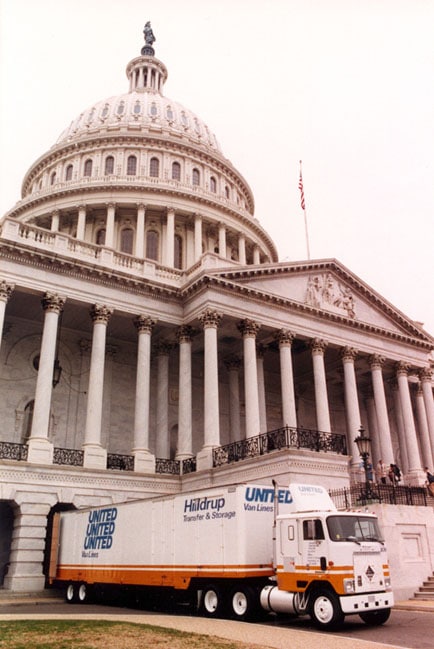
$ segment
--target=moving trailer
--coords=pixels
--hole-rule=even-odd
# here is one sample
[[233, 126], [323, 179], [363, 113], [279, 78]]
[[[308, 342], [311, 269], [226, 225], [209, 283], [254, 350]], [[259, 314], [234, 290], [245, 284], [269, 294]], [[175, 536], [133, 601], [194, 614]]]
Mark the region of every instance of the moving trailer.
[[297, 615], [310, 615], [317, 627], [326, 628], [342, 622], [345, 615], [358, 614], [369, 626], [387, 622], [393, 602], [387, 554], [375, 515], [367, 513], [338, 512], [324, 488], [316, 485], [291, 484], [287, 487], [240, 484], [166, 497], [126, 502], [110, 506], [59, 513], [53, 526], [50, 583], [64, 586], [67, 602], [85, 602], [96, 592], [103, 595], [113, 587], [135, 591], [138, 597], [171, 601], [174, 597], [188, 601], [202, 614], [211, 617], [254, 618], [264, 611]]

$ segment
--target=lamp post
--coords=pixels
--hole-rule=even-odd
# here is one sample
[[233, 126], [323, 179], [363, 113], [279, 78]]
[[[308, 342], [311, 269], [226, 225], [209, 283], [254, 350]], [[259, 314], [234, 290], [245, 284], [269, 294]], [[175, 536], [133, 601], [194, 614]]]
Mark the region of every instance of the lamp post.
[[365, 433], [365, 429], [360, 425], [359, 434], [354, 440], [357, 446], [360, 456], [362, 460], [365, 474], [365, 495], [366, 499], [372, 499], [374, 495], [371, 490], [371, 487], [368, 475], [368, 459], [370, 455], [370, 446], [371, 440]]

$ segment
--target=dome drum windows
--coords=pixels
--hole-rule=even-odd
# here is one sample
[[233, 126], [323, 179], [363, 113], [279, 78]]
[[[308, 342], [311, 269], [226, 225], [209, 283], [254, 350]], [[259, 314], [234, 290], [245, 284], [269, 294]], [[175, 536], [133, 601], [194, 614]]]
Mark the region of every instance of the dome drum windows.
[[137, 171], [137, 157], [134, 155], [129, 155], [127, 161], [127, 175], [132, 176], [132, 175], [136, 175]]
[[134, 230], [130, 227], [126, 227], [121, 230], [120, 235], [120, 248], [121, 252], [128, 254], [132, 254], [133, 252], [134, 234]]
[[86, 177], [91, 177], [92, 175], [92, 166], [93, 164], [91, 159], [87, 159], [84, 164], [84, 174], [82, 174]]
[[199, 186], [200, 184], [200, 172], [197, 168], [193, 168], [192, 173], [192, 182], [193, 186]]
[[154, 177], [158, 178], [160, 174], [160, 162], [158, 158], [154, 157], [150, 158], [149, 173], [150, 177]]
[[151, 260], [158, 261], [159, 259], [159, 233], [154, 230], [148, 230], [146, 234], [146, 254], [145, 252], [146, 258]]
[[214, 193], [218, 192], [217, 191], [217, 182], [215, 177], [211, 175], [210, 180], [209, 187], [211, 192]]
[[104, 174], [106, 175], [110, 175], [114, 173], [114, 157], [112, 156], [107, 156], [105, 160], [104, 167]]
[[176, 161], [172, 163], [172, 174], [171, 176], [173, 180], [181, 181], [181, 167], [180, 163]]
[[72, 180], [73, 174], [73, 166], [74, 165], [70, 164], [66, 167], [65, 172], [65, 181], [69, 181]]

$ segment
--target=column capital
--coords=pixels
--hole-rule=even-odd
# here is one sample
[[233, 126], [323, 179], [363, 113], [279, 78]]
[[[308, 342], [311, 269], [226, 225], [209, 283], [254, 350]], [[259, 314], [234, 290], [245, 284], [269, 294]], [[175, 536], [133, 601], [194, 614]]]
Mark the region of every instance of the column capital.
[[419, 378], [421, 382], [429, 382], [429, 384], [432, 380], [433, 375], [433, 371], [428, 367], [426, 367], [419, 370]]
[[151, 334], [152, 330], [155, 325], [157, 321], [148, 316], [138, 315], [133, 321], [138, 333], [146, 333]]
[[241, 365], [241, 360], [237, 355], [233, 355], [231, 356], [226, 358], [224, 361], [225, 366], [228, 372], [233, 371], [238, 371]]
[[237, 327], [240, 332], [244, 338], [255, 338], [260, 329], [260, 324], [257, 323], [249, 319], [244, 319], [238, 323]]
[[386, 360], [386, 358], [378, 354], [374, 354], [369, 357], [369, 362], [371, 369], [371, 370], [376, 369], [381, 369], [384, 364]]
[[328, 345], [328, 342], [323, 339], [318, 338], [314, 338], [309, 343], [311, 350], [313, 354], [324, 354], [325, 351]]
[[154, 351], [157, 356], [169, 356], [171, 351], [173, 347], [173, 344], [166, 341], [160, 341], [154, 345]]
[[115, 209], [117, 204], [115, 203], [117, 202], [109, 201], [111, 202], [106, 202], [105, 205], [108, 209], [109, 208]]
[[65, 302], [65, 298], [60, 297], [57, 293], [52, 293], [46, 292], [41, 300], [42, 308], [46, 311], [53, 312], [59, 314], [62, 312]]
[[9, 299], [15, 287], [15, 285], [6, 283], [4, 280], [0, 282], [0, 301], [2, 301], [7, 302]]
[[137, 202], [136, 205], [137, 209], [142, 209], [146, 210], [147, 204], [142, 202]]
[[358, 350], [355, 348], [349, 346], [345, 346], [347, 347], [342, 348], [340, 353], [342, 361], [345, 362], [354, 362], [358, 354]]
[[191, 342], [193, 337], [196, 333], [194, 329], [189, 325], [183, 325], [177, 330], [176, 335], [178, 343], [184, 343]]
[[275, 339], [279, 342], [279, 347], [287, 346], [291, 347], [295, 336], [291, 331], [284, 329], [280, 329], [275, 335]]
[[400, 361], [395, 364], [396, 375], [397, 377], [404, 376], [408, 376], [408, 373], [410, 366], [409, 364], [403, 361]]
[[166, 206], [167, 213], [168, 215], [170, 214], [174, 215], [175, 213], [175, 209], [172, 207]]
[[200, 314], [198, 318], [202, 325], [204, 329], [207, 328], [217, 328], [221, 322], [222, 316], [215, 310], [211, 309], [207, 309], [201, 314]]
[[113, 313], [113, 309], [108, 307], [105, 305], [100, 305], [96, 304], [92, 306], [90, 313], [92, 320], [94, 324], [103, 324], [107, 325], [111, 316]]

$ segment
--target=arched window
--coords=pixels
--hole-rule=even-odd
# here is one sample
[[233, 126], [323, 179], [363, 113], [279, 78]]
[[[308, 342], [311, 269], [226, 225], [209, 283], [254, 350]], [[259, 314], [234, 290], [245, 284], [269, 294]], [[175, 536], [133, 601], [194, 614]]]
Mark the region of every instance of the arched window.
[[225, 189], [225, 196], [228, 200], [230, 197], [230, 191], [228, 186], [226, 184]]
[[96, 244], [99, 245], [103, 245], [105, 244], [106, 230], [105, 228], [102, 228], [98, 230], [96, 234]]
[[181, 167], [180, 163], [176, 162], [173, 162], [172, 167], [172, 179], [176, 180], [180, 180], [181, 178]]
[[152, 157], [150, 161], [150, 176], [153, 177], [159, 177], [159, 159], [155, 157]]
[[54, 172], [56, 171], [52, 172], [50, 180], [50, 184], [53, 185], [55, 183], [56, 179], [56, 172]]
[[72, 180], [73, 169], [73, 165], [71, 164], [70, 164], [66, 167], [65, 174], [65, 181], [69, 181]]
[[84, 176], [86, 177], [90, 177], [92, 174], [92, 161], [91, 159], [87, 159], [84, 165]]
[[127, 175], [136, 175], [137, 165], [137, 159], [135, 155], [130, 155], [127, 160]]
[[146, 235], [146, 257], [153, 260], [158, 261], [159, 255], [159, 233], [153, 230], [149, 230]]
[[133, 248], [134, 232], [132, 228], [125, 228], [121, 231], [120, 240], [120, 249], [122, 253], [132, 254]]
[[114, 157], [112, 156], [107, 156], [105, 160], [105, 166], [104, 171], [105, 175], [109, 175], [114, 173]]
[[174, 240], [174, 267], [180, 269], [182, 268], [182, 240], [181, 236], [177, 235], [175, 235]]
[[211, 176], [210, 179], [210, 190], [212, 193], [216, 193], [217, 187], [217, 185], [215, 177]]
[[192, 171], [192, 184], [196, 186], [199, 186], [200, 184], [200, 173], [198, 169], [196, 168], [195, 167]]

